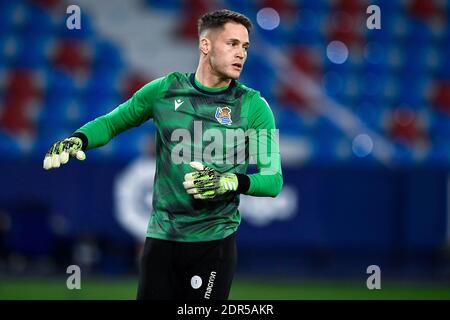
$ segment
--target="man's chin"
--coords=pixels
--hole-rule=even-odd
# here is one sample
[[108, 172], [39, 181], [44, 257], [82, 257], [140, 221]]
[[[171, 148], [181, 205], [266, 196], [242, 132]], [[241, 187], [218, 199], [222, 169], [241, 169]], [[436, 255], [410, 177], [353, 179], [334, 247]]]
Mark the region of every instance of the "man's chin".
[[233, 71], [235, 72], [230, 72], [228, 75], [229, 78], [233, 80], [238, 80], [240, 76], [241, 72], [239, 72]]
[[231, 70], [233, 71], [225, 72], [221, 73], [221, 77], [226, 79], [237, 80], [239, 79], [241, 72], [242, 71]]

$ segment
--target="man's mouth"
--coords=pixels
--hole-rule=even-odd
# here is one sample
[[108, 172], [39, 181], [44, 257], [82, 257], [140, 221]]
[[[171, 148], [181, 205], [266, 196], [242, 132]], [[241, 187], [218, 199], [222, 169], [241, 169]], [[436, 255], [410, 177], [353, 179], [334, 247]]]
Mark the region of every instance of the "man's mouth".
[[240, 70], [242, 69], [242, 64], [240, 63], [235, 63], [233, 64], [232, 65], [232, 66]]

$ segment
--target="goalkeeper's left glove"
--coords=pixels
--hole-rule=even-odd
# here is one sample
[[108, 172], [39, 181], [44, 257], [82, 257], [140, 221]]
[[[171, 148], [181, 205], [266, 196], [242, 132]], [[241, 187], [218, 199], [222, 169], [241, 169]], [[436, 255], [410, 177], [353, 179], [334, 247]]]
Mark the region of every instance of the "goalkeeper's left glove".
[[183, 185], [189, 195], [190, 193], [196, 199], [211, 199], [232, 191], [237, 191], [238, 187], [238, 179], [236, 175], [232, 173], [221, 173], [214, 169], [205, 166], [199, 162], [191, 162], [189, 165], [197, 171], [185, 174]]

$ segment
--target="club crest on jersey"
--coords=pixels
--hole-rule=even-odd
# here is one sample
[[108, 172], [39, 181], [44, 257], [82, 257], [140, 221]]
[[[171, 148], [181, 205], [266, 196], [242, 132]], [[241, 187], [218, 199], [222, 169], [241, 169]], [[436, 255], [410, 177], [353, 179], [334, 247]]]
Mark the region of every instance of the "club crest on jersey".
[[230, 108], [225, 106], [226, 107], [217, 107], [215, 115], [215, 117], [219, 123], [224, 124], [230, 125], [232, 123], [231, 116], [231, 110]]

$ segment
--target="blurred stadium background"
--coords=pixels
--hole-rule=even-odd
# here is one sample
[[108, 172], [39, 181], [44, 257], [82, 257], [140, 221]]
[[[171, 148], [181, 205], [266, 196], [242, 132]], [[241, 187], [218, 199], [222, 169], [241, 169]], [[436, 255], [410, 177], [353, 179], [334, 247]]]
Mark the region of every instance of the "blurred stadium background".
[[[210, 9], [227, 8], [246, 14], [254, 23], [248, 60], [241, 81], [261, 91], [272, 107], [281, 133], [281, 148], [285, 181], [283, 193], [277, 199], [242, 199], [242, 224], [238, 233], [239, 259], [235, 285], [231, 294], [232, 299], [307, 299], [450, 298], [450, 33], [449, 22], [450, 4], [446, 1], [412, 0], [408, 1], [372, 0], [248, 0], [151, 0], [121, 1], [0, 0], [0, 299], [134, 299], [137, 283], [136, 257], [140, 243], [118, 217], [118, 207], [114, 189], [118, 178], [126, 167], [145, 152], [154, 131], [151, 122], [125, 133], [102, 148], [88, 152], [86, 160], [46, 173], [42, 168], [43, 156], [52, 143], [69, 135], [84, 123], [111, 110], [144, 84], [171, 71], [193, 72], [198, 64], [196, 22], [199, 16]], [[66, 268], [74, 263], [82, 269], [82, 289], [71, 291], [66, 288]], [[367, 290], [367, 268], [370, 264], [381, 267], [381, 290]], [[68, 30], [66, 7], [76, 4], [81, 10], [81, 29]], [[368, 5], [378, 5], [381, 10], [381, 29], [367, 29]], [[148, 207], [149, 187], [136, 196], [142, 208]]]

